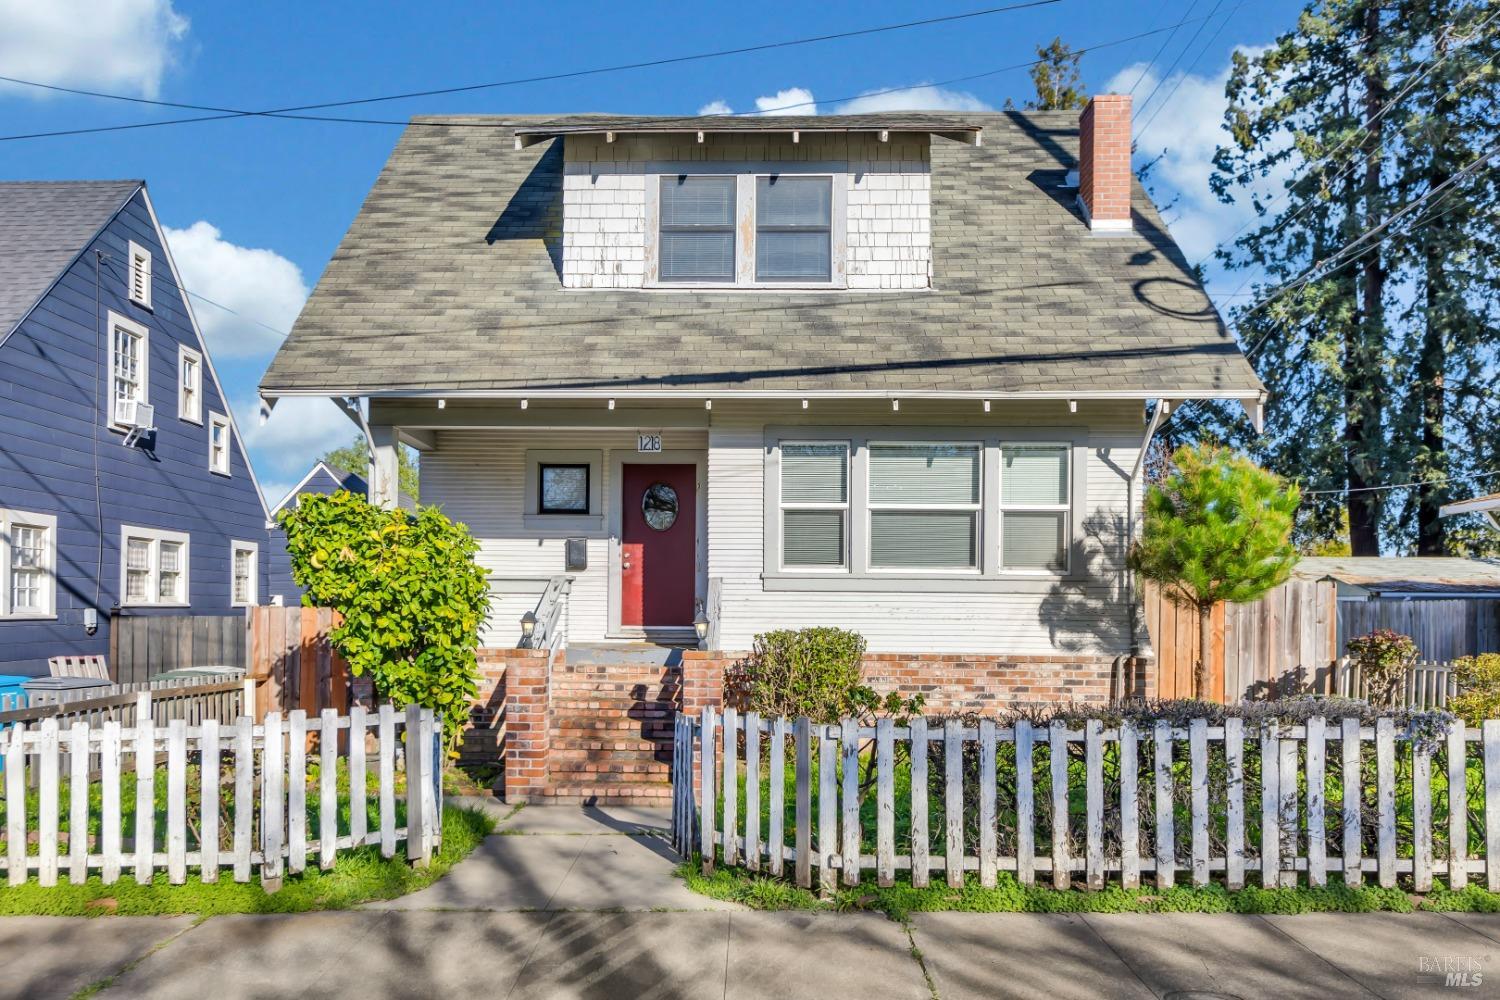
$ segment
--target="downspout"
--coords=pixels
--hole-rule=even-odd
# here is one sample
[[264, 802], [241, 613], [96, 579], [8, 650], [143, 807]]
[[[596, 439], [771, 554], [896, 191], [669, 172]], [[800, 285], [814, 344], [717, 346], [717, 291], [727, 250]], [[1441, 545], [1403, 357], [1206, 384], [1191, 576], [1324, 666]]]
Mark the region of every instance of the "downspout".
[[[1170, 407], [1167, 400], [1159, 398], [1149, 420], [1128, 480], [1127, 495], [1127, 553], [1132, 549], [1136, 540], [1137, 526], [1137, 486], [1150, 445]], [[1129, 611], [1131, 654], [1132, 658], [1140, 656], [1138, 611], [1135, 601], [1134, 573], [1126, 568], [1126, 594]]]

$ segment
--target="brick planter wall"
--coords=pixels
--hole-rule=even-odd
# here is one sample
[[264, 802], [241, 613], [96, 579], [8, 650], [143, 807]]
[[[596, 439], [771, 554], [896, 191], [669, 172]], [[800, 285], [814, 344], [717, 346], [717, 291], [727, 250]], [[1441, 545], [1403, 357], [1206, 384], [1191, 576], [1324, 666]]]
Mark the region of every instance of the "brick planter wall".
[[[863, 658], [866, 682], [882, 695], [894, 689], [904, 695], [923, 694], [929, 716], [971, 712], [991, 714], [1012, 707], [1029, 704], [1069, 702], [1102, 703], [1108, 701], [1115, 685], [1116, 661], [1111, 656], [926, 654], [869, 653]], [[683, 668], [683, 711], [691, 713], [722, 702], [724, 670], [746, 654], [734, 652], [706, 651], [685, 653]], [[1154, 678], [1149, 659], [1140, 658], [1124, 666], [1126, 693], [1137, 696], [1154, 697]]]

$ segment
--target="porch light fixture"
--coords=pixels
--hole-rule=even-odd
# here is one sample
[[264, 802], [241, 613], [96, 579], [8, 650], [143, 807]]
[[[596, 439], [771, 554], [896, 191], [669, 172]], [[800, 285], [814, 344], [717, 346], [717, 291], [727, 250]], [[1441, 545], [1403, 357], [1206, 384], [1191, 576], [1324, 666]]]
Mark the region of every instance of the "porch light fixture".
[[706, 640], [710, 625], [705, 612], [700, 611], [693, 621], [693, 626], [696, 636], [700, 643]]
[[522, 636], [524, 642], [529, 642], [534, 634], [537, 622], [537, 618], [533, 611], [528, 610], [522, 617], [520, 621]]

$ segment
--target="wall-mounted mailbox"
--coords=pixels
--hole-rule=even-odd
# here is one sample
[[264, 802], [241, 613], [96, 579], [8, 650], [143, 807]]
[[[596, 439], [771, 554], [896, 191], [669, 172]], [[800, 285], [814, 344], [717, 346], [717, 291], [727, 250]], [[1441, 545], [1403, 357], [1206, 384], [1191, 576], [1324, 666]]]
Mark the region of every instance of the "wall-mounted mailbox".
[[587, 570], [587, 555], [586, 538], [568, 538], [565, 543], [565, 569], [569, 572], [581, 572]]

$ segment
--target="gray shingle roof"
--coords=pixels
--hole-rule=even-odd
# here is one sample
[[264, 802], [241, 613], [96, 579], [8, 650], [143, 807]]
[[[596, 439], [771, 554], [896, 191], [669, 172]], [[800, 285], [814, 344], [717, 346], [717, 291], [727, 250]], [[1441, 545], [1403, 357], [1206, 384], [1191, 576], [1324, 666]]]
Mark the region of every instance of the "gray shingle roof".
[[1077, 156], [1076, 113], [935, 115], [984, 127], [983, 146], [932, 141], [933, 290], [916, 292], [670, 292], [564, 290], [560, 283], [562, 139], [514, 150], [513, 132], [556, 117], [475, 117], [462, 126], [415, 124], [407, 129], [261, 384], [267, 393], [404, 391], [543, 392], [661, 389], [729, 394], [738, 391], [1020, 392], [1254, 394], [1262, 388], [1138, 184], [1134, 233], [1091, 236], [1062, 181]]
[[695, 131], [714, 132], [806, 132], [867, 131], [959, 133], [981, 131], [983, 125], [953, 117], [921, 113], [899, 112], [893, 113], [842, 115], [729, 115], [666, 117], [661, 116], [573, 115], [550, 119], [517, 127], [516, 135], [546, 136], [609, 131], [645, 133]]
[[84, 247], [143, 183], [139, 181], [0, 181], [0, 279], [0, 340], [4, 339]]

